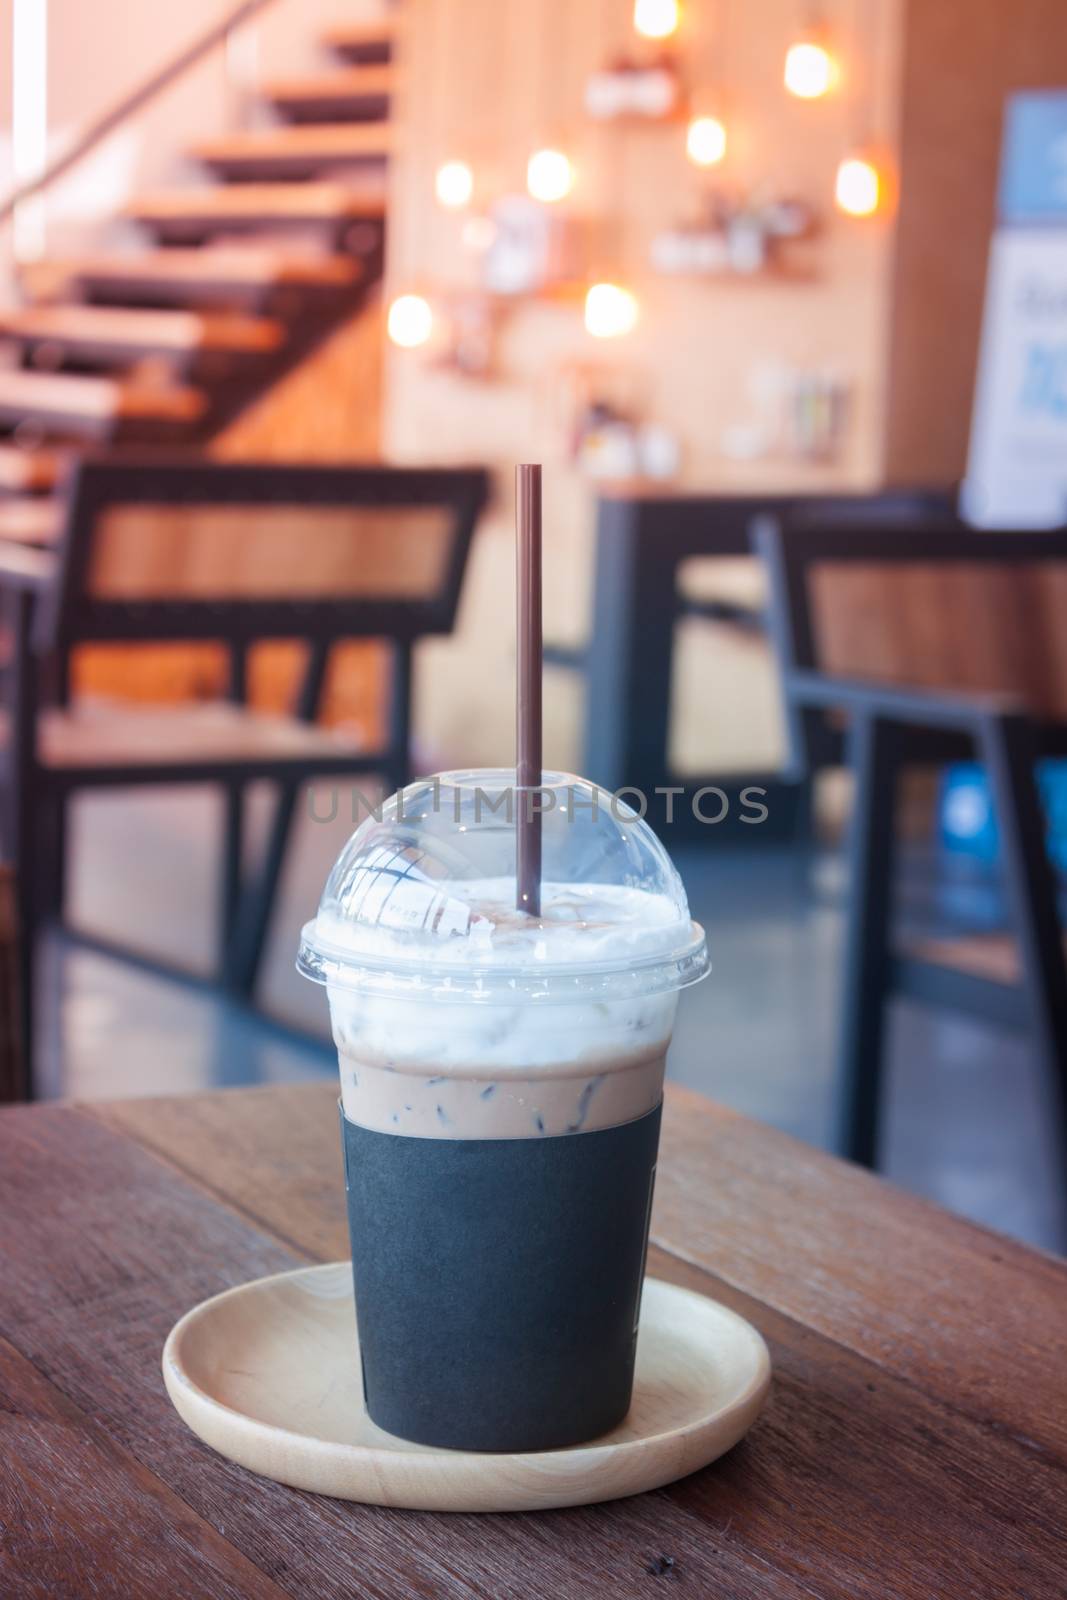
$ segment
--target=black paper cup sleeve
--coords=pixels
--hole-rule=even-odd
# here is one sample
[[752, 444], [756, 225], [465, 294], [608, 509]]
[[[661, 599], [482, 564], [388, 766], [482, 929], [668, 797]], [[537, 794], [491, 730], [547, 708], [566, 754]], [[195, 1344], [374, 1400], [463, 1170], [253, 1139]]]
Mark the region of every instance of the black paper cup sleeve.
[[597, 1437], [619, 1424], [630, 1406], [639, 1308], [660, 1126], [660, 1108], [639, 1119], [608, 1130], [524, 1140], [438, 1140], [380, 1133], [341, 1118], [355, 1291], [366, 1404], [371, 1420], [393, 1434], [427, 1445], [478, 1451], [519, 1452], [568, 1447]]

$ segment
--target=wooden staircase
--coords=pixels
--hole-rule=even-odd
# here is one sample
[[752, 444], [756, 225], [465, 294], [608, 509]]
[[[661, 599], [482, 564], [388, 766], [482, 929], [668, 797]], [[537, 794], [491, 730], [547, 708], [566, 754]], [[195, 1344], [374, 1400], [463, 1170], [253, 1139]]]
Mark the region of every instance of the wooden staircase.
[[280, 303], [292, 312], [305, 308], [302, 304], [317, 294], [351, 290], [365, 280], [366, 272], [359, 262], [348, 257], [289, 253], [273, 245], [215, 246], [201, 249], [160, 249], [50, 261], [26, 274], [25, 281], [42, 302], [53, 303], [65, 296], [75, 296], [78, 302], [116, 306], [201, 304], [221, 308], [238, 306], [264, 311]]
[[352, 223], [380, 225], [386, 205], [385, 179], [378, 177], [356, 181], [245, 182], [202, 190], [174, 190], [145, 195], [129, 207], [127, 214], [162, 241], [197, 242], [223, 230], [228, 234], [265, 229], [284, 230], [315, 228], [340, 247], [350, 240]]
[[30, 450], [7, 444], [0, 446], [0, 494], [30, 496], [49, 493], [55, 487], [61, 468], [61, 459], [56, 453], [46, 450]]
[[383, 124], [362, 122], [342, 123], [300, 123], [241, 132], [197, 145], [190, 153], [194, 159], [219, 176], [241, 179], [309, 179], [323, 171], [360, 165], [378, 168], [387, 160], [389, 140]]
[[328, 30], [323, 39], [325, 47], [344, 60], [360, 65], [383, 64], [391, 62], [393, 53], [393, 41], [390, 30], [375, 24], [350, 24]]
[[183, 428], [196, 424], [208, 406], [207, 396], [203, 391], [168, 380], [147, 383], [135, 376], [119, 378], [97, 375], [17, 371], [0, 372], [0, 424], [15, 428], [33, 422], [43, 431], [78, 438], [108, 441], [119, 428], [139, 441], [181, 438]]
[[281, 116], [292, 122], [337, 122], [363, 120], [378, 121], [388, 116], [394, 81], [393, 68], [389, 65], [357, 65], [314, 77], [280, 81], [265, 86], [264, 96]]
[[350, 316], [380, 275], [385, 218], [394, 29], [387, 23], [332, 31], [322, 42], [332, 59], [319, 75], [265, 85], [259, 99], [268, 124], [201, 143], [187, 153], [213, 182], [144, 194], [117, 221], [138, 226], [143, 246], [43, 261], [22, 274], [23, 307], [0, 312], [0, 345], [10, 359], [0, 370], [0, 543], [47, 546], [61, 529], [65, 467], [85, 445], [119, 448], [152, 443], [199, 448], [312, 350], [339, 321]]
[[273, 353], [285, 339], [285, 325], [272, 319], [235, 313], [77, 305], [37, 305], [0, 315], [0, 337], [19, 346], [26, 366], [36, 370], [56, 370], [69, 366], [119, 368], [139, 358], [160, 357], [185, 370], [206, 354]]

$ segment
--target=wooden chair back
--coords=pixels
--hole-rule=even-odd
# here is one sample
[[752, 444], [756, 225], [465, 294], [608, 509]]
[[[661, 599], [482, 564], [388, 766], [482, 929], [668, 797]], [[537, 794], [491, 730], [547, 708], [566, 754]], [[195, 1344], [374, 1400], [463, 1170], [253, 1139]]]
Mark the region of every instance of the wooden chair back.
[[1067, 722], [1067, 531], [993, 533], [923, 521], [887, 528], [762, 520], [754, 531], [754, 540], [769, 567], [773, 631], [784, 671], [812, 671], [909, 688], [1011, 696], [1041, 721]]
[[385, 637], [402, 640], [451, 631], [476, 520], [487, 498], [487, 474], [480, 469], [425, 469], [372, 466], [335, 467], [98, 458], [82, 461], [73, 480], [52, 600], [40, 608], [37, 642], [41, 649], [65, 651], [89, 641], [295, 638], [321, 643], [344, 637]]

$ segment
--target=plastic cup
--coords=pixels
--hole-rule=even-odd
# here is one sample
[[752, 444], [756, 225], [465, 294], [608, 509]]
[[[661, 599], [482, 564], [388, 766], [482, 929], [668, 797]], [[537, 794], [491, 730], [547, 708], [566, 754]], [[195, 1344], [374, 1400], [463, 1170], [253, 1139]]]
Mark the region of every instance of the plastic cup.
[[[297, 965], [326, 988], [339, 1060], [347, 1196], [365, 1400], [372, 1420], [394, 1434], [425, 1444], [482, 1451], [527, 1451], [575, 1445], [611, 1430], [629, 1409], [657, 1148], [665, 1061], [680, 989], [704, 976], [709, 967], [703, 931], [691, 921], [682, 884], [659, 840], [630, 808], [581, 778], [550, 773], [538, 791], [516, 791], [511, 770], [446, 774], [411, 785], [359, 826], [334, 866], [315, 920], [305, 927]], [[515, 909], [515, 807], [532, 804], [542, 809], [542, 914], [536, 919]]]

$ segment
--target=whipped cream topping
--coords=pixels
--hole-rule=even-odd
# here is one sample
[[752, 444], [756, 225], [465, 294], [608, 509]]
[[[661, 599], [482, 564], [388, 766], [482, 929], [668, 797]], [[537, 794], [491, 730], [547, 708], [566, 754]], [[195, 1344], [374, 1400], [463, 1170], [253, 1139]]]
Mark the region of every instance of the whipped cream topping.
[[402, 971], [424, 967], [510, 971], [535, 969], [594, 973], [630, 967], [653, 958], [677, 955], [699, 941], [699, 932], [668, 897], [619, 884], [543, 884], [541, 917], [535, 919], [514, 907], [514, 881], [504, 878], [449, 882], [408, 872], [398, 876], [376, 869], [358, 874], [346, 890], [343, 903], [323, 903], [308, 942], [337, 959]]
[[[415, 1074], [475, 1080], [544, 1077], [608, 1076], [659, 1058], [659, 1082], [677, 1003], [677, 985], [659, 982], [659, 973], [682, 942], [693, 943], [694, 925], [682, 921], [669, 898], [613, 885], [543, 885], [540, 920], [515, 910], [510, 878], [464, 883], [462, 899], [454, 885], [408, 880], [379, 905], [345, 906], [346, 917], [320, 912], [313, 936], [320, 950], [329, 950], [337, 977], [326, 977], [334, 1034], [345, 1079], [345, 1062], [398, 1075]], [[434, 982], [393, 993], [377, 985], [408, 973], [422, 978], [432, 968]], [[529, 980], [539, 974], [555, 975], [544, 992], [532, 992]], [[475, 992], [462, 984], [463, 975], [483, 975]], [[409, 1104], [411, 1095], [398, 1084], [399, 1105]], [[424, 888], [435, 892], [433, 908], [421, 896]], [[421, 900], [427, 916], [413, 919]], [[620, 973], [625, 993], [613, 990]], [[653, 965], [644, 979], [642, 961]]]

